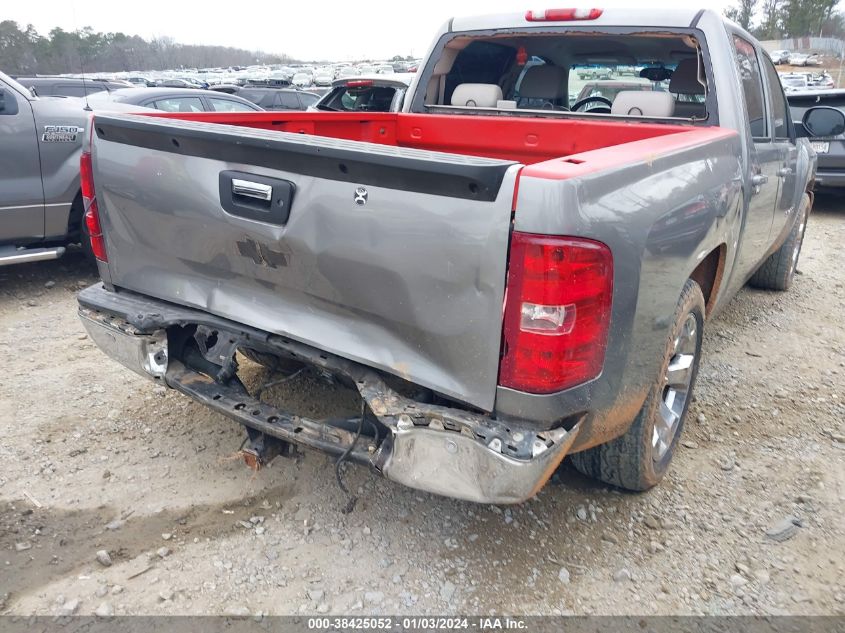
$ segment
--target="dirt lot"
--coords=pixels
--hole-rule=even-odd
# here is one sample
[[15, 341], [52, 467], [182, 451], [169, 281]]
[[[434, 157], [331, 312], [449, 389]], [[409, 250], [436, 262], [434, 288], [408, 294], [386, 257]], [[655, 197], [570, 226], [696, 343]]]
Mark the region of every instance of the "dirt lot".
[[[585, 479], [566, 466], [536, 499], [515, 508], [481, 506], [422, 494], [376, 478], [362, 467], [349, 468], [347, 480], [361, 497], [353, 514], [340, 514], [344, 502], [328, 458], [308, 451], [296, 460], [278, 459], [256, 475], [232, 458], [244, 437], [237, 425], [108, 361], [85, 336], [75, 313], [75, 291], [94, 281], [78, 258], [0, 269], [0, 345], [6, 352], [0, 402], [0, 613], [32, 614], [85, 613], [146, 614], [432, 613], [605, 614], [845, 614], [845, 329], [845, 199], [820, 198], [809, 226], [795, 286], [786, 294], [746, 290], [706, 330], [705, 359], [680, 454], [664, 484], [646, 494], [621, 493]], [[306, 379], [275, 398], [297, 398], [317, 389], [321, 405], [343, 398]], [[767, 530], [795, 532], [785, 541], [768, 538]]]

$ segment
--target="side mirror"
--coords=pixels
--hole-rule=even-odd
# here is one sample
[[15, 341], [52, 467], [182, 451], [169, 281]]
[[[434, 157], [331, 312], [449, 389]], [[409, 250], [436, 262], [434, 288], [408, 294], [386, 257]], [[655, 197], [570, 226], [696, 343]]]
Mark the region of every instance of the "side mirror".
[[818, 106], [810, 108], [806, 111], [802, 119], [802, 124], [804, 128], [811, 137], [830, 137], [842, 135], [845, 131], [845, 113], [836, 108], [828, 106]]

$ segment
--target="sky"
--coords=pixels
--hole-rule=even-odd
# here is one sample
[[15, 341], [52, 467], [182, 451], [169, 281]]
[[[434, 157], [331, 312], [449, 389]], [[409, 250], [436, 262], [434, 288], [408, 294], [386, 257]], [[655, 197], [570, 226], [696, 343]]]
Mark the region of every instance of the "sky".
[[[88, 26], [97, 31], [119, 31], [149, 39], [156, 36], [168, 36], [183, 44], [215, 44], [289, 55], [299, 59], [320, 59], [335, 60], [388, 58], [397, 55], [423, 56], [439, 26], [452, 16], [521, 11], [528, 9], [586, 6], [582, 3], [552, 0], [545, 6], [535, 0], [463, 0], [459, 2], [442, 0], [313, 0], [306, 2], [251, 0], [242, 4], [228, 0], [201, 3], [176, 0], [143, 0], [136, 2], [121, 0], [31, 0], [24, 2], [10, 0], [4, 3], [0, 18], [16, 21], [23, 26], [31, 23], [42, 35], [57, 26], [69, 31]], [[657, 8], [706, 7], [719, 10], [731, 4], [730, 0], [648, 0], [643, 6], [637, 2], [613, 0], [604, 3], [600, 0], [589, 6], [608, 7], [645, 6]]]

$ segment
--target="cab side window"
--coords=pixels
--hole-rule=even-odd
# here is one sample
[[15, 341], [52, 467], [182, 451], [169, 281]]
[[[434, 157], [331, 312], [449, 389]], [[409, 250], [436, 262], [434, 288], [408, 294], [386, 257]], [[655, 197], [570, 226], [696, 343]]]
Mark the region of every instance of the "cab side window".
[[0, 87], [0, 116], [5, 115], [14, 115], [18, 113], [18, 104], [16, 96], [11, 92]]
[[771, 94], [773, 124], [774, 130], [774, 136], [778, 139], [790, 139], [790, 129], [789, 122], [790, 110], [788, 105], [777, 73], [771, 60], [765, 57], [763, 62]]
[[741, 81], [742, 89], [752, 135], [755, 138], [766, 138], [768, 134], [768, 128], [761, 70], [753, 45], [735, 34], [733, 38], [736, 55], [736, 59]]

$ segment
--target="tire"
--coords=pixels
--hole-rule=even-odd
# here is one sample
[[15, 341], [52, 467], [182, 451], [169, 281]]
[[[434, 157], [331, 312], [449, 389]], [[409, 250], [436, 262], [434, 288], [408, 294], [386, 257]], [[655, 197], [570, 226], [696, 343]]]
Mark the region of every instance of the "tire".
[[798, 219], [784, 242], [778, 250], [766, 259], [749, 280], [749, 284], [757, 288], [770, 290], [785, 291], [791, 286], [794, 278], [806, 228], [806, 225], [810, 210], [810, 197], [804, 193], [801, 203]]
[[[586, 475], [621, 488], [634, 491], [647, 490], [660, 482], [668, 470], [683, 428], [699, 367], [705, 310], [705, 302], [700, 288], [694, 280], [687, 280], [677, 304], [671, 332], [665, 347], [659, 373], [639, 413], [625, 434], [606, 443], [572, 455], [571, 460], [576, 469]], [[669, 371], [671, 365], [677, 367], [673, 372]], [[679, 388], [683, 381], [685, 389]], [[672, 420], [670, 425], [663, 420]]]

